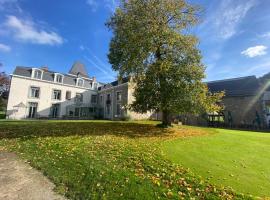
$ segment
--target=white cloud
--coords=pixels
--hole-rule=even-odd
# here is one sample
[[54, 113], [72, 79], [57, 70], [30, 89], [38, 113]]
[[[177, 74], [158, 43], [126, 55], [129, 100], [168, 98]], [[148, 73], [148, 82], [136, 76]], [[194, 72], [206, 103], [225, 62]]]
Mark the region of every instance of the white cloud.
[[17, 40], [24, 42], [28, 42], [36, 44], [51, 45], [58, 45], [63, 43], [64, 41], [62, 37], [55, 32], [51, 31], [47, 31], [37, 27], [39, 26], [31, 20], [26, 20], [20, 19], [15, 16], [8, 16], [7, 19], [4, 24]]
[[258, 46], [251, 47], [241, 52], [241, 54], [251, 58], [258, 56], [261, 56], [267, 54], [267, 47], [262, 45], [258, 45]]
[[96, 12], [97, 10], [100, 6], [100, 4], [104, 6], [104, 7], [112, 12], [114, 12], [119, 3], [119, 0], [87, 0], [86, 2], [91, 8], [93, 12]]
[[214, 23], [219, 36], [224, 39], [227, 39], [231, 37], [237, 33], [237, 29], [239, 25], [245, 17], [250, 9], [256, 5], [256, 1], [254, 0], [240, 1], [242, 0], [223, 0], [218, 10], [217, 11], [215, 16], [213, 16]]
[[3, 44], [0, 43], [0, 51], [5, 52], [9, 52], [11, 49], [11, 47], [7, 45]]
[[266, 38], [270, 38], [270, 32], [267, 32], [261, 35], [259, 36]]

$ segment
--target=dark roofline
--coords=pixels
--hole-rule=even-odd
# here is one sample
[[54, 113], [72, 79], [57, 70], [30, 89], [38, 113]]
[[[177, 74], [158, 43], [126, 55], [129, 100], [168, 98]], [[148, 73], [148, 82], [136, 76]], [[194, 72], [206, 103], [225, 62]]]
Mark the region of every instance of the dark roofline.
[[244, 79], [249, 78], [256, 78], [256, 76], [252, 75], [250, 76], [239, 77], [233, 78], [225, 79], [210, 81], [206, 82], [204, 82], [208, 84], [209, 83], [216, 83], [221, 82], [232, 81]]

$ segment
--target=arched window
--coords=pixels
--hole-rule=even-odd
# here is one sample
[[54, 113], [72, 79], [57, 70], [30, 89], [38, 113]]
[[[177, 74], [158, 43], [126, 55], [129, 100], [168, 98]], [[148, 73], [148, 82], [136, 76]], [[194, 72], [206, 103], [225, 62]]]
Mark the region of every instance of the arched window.
[[77, 78], [77, 86], [78, 86], [82, 87], [84, 83], [84, 80], [80, 78]]

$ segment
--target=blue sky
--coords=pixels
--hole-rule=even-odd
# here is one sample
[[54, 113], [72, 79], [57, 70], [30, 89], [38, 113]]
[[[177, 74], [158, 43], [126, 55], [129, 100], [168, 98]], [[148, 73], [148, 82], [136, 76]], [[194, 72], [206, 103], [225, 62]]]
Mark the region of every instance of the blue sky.
[[[106, 82], [114, 80], [117, 74], [112, 71], [107, 58], [108, 48], [111, 34], [104, 25], [117, 6], [117, 0], [59, 0], [55, 1], [51, 0], [0, 0], [0, 61], [2, 64], [1, 70], [11, 74], [16, 66], [48, 66], [50, 70], [66, 73], [74, 61], [82, 61], [86, 66], [90, 76], [96, 76], [99, 81]], [[270, 49], [270, 0], [189, 0], [190, 2], [198, 4], [202, 6], [204, 10], [202, 15], [203, 21], [199, 26], [193, 29], [189, 30], [189, 32], [198, 36], [200, 40], [199, 47], [203, 55], [203, 61], [207, 68], [206, 72], [207, 76], [207, 80], [216, 80], [220, 79], [251, 75], [255, 75], [260, 76], [266, 73], [270, 72], [270, 59], [269, 55]]]

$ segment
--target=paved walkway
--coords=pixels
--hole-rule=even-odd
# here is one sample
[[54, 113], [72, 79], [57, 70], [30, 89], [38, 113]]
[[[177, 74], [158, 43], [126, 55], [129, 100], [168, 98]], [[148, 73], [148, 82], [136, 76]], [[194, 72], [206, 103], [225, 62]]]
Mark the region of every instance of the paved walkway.
[[18, 159], [18, 157], [13, 153], [0, 152], [0, 200], [60, 200], [64, 200], [65, 198], [57, 194], [53, 191], [54, 185], [44, 176], [38, 171], [32, 168], [26, 163]]

